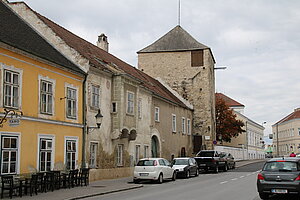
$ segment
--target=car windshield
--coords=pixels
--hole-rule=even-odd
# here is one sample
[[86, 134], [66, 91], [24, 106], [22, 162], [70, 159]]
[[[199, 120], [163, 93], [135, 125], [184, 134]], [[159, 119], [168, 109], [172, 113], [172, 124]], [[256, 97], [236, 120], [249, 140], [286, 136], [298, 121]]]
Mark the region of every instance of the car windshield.
[[154, 166], [155, 162], [155, 160], [140, 160], [137, 164], [137, 166]]
[[188, 159], [174, 159], [173, 161], [173, 165], [188, 165]]
[[202, 157], [214, 157], [214, 151], [200, 151], [197, 155], [197, 156]]
[[263, 170], [266, 171], [296, 171], [298, 170], [297, 165], [297, 163], [295, 162], [282, 161], [278, 162], [279, 161], [275, 162], [277, 161], [273, 162], [267, 162], [264, 166]]

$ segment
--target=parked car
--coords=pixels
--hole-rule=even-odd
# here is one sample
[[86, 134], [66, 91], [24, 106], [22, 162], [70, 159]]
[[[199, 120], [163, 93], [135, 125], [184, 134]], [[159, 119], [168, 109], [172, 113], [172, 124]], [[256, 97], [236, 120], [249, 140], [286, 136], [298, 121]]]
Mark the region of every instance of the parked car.
[[224, 169], [223, 170], [223, 171], [227, 171], [228, 167], [225, 158], [222, 157], [220, 152], [213, 150], [202, 150], [196, 154], [196, 157], [194, 157], [198, 164], [199, 169], [202, 170], [209, 171], [207, 170], [212, 170], [216, 173], [218, 173], [220, 168]]
[[300, 158], [294, 157], [290, 157], [286, 158], [274, 158], [266, 162], [263, 167], [262, 171], [258, 174], [257, 179], [257, 188], [259, 195], [261, 199], [268, 199], [269, 195], [274, 194], [300, 194]]
[[141, 159], [137, 164], [134, 169], [134, 174], [133, 179], [134, 183], [138, 183], [141, 180], [153, 180], [159, 182], [157, 183], [161, 183], [166, 179], [170, 179], [174, 181], [176, 180], [176, 172], [172, 167], [171, 163], [167, 160], [163, 158], [144, 158], [146, 159]]
[[228, 169], [235, 169], [235, 165], [236, 165], [234, 158], [230, 153], [223, 152], [221, 153], [221, 157], [223, 157], [226, 161]]
[[172, 162], [172, 168], [175, 169], [178, 178], [180, 175], [181, 177], [190, 178], [191, 175], [196, 176], [200, 175], [199, 174], [198, 165], [195, 159], [193, 158], [186, 157], [183, 157], [179, 158], [174, 158]]

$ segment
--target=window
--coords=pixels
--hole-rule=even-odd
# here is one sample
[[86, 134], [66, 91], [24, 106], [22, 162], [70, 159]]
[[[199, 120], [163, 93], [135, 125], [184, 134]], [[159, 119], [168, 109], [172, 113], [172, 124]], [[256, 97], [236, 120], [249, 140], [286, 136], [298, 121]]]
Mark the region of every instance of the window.
[[41, 80], [40, 91], [40, 103], [41, 109], [40, 107], [40, 112], [44, 114], [53, 114], [53, 84], [50, 82], [43, 80]]
[[91, 168], [96, 168], [97, 166], [97, 157], [98, 147], [98, 143], [91, 142], [90, 145], [90, 159], [89, 164]]
[[298, 133], [300, 136], [300, 128], [298, 128]]
[[155, 107], [155, 121], [158, 122], [159, 122], [159, 110], [160, 112], [159, 107]]
[[144, 158], [148, 158], [149, 156], [149, 147], [150, 146], [146, 145], [144, 147]]
[[71, 88], [67, 87], [67, 117], [70, 118], [76, 119], [77, 105], [76, 107], [77, 103], [77, 93], [76, 89]]
[[18, 137], [14, 136], [2, 136], [1, 141], [2, 145], [1, 143], [1, 174], [15, 174], [17, 173], [17, 169], [18, 151]]
[[182, 134], [185, 134], [186, 132], [186, 122], [184, 117], [182, 117]]
[[121, 144], [120, 143], [117, 147], [117, 166], [123, 166], [123, 145]]
[[190, 135], [191, 135], [191, 120], [189, 119], [187, 119], [187, 134]]
[[99, 86], [92, 85], [91, 88], [91, 107], [96, 108], [100, 108], [100, 102], [99, 104], [100, 96], [100, 90]]
[[130, 92], [127, 92], [127, 113], [130, 114], [134, 114], [134, 93]]
[[112, 113], [116, 113], [117, 111], [117, 102], [112, 102]]
[[4, 106], [6, 107], [17, 108], [19, 107], [20, 89], [20, 82], [19, 73], [13, 71], [5, 70], [4, 71], [4, 85], [3, 83], [4, 91]]
[[51, 169], [52, 162], [53, 144], [52, 146], [53, 142], [52, 139], [48, 138], [40, 138], [40, 142], [39, 157], [39, 171], [43, 172], [46, 171], [50, 171]]
[[141, 120], [142, 116], [142, 100], [143, 99], [139, 98], [138, 103], [138, 118], [140, 118]]
[[176, 130], [176, 115], [174, 114], [172, 114], [172, 132], [174, 132], [175, 134]]
[[140, 158], [140, 145], [136, 145], [135, 152], [135, 163], [139, 163], [138, 162]]
[[191, 65], [192, 67], [196, 67], [203, 66], [203, 50], [194, 50], [196, 51], [191, 51]]
[[70, 170], [70, 169], [74, 169], [76, 168], [77, 152], [77, 144], [76, 140], [66, 140], [66, 168]]

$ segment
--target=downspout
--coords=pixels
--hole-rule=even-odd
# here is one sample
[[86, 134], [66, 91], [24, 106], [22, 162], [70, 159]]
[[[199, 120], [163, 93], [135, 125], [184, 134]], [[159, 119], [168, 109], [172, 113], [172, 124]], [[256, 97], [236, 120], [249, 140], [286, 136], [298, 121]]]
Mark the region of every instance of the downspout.
[[86, 166], [86, 143], [87, 127], [86, 116], [87, 116], [86, 99], [86, 87], [87, 73], [84, 78], [83, 85], [83, 91], [82, 89], [83, 95], [83, 105], [82, 103], [83, 115], [82, 113], [83, 119], [82, 117], [83, 122], [82, 145], [82, 166], [80, 167], [85, 168]]

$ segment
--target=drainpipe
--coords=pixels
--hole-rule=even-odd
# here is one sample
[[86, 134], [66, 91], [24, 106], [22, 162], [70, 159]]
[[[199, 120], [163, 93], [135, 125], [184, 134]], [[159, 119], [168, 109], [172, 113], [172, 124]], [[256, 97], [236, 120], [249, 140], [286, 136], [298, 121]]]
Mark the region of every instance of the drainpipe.
[[86, 143], [87, 127], [86, 117], [87, 113], [86, 100], [86, 84], [87, 76], [86, 74], [83, 83], [83, 87], [82, 91], [83, 95], [83, 99], [82, 103], [83, 115], [82, 113], [83, 119], [82, 117], [83, 122], [82, 145], [82, 166], [80, 167], [85, 168], [86, 166]]

